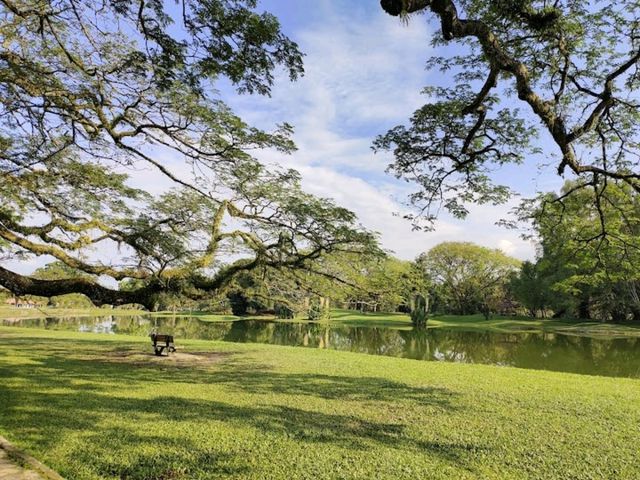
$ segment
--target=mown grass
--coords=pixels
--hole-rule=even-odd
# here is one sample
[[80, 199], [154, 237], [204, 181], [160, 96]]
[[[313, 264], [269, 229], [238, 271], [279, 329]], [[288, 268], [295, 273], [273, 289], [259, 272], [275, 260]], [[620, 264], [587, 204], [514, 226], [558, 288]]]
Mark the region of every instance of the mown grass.
[[[640, 325], [626, 325], [588, 321], [560, 319], [535, 319], [524, 317], [495, 316], [487, 320], [481, 315], [468, 315], [464, 316], [448, 315], [439, 315], [430, 317], [427, 324], [428, 328], [441, 328], [471, 331], [484, 331], [500, 333], [518, 333], [553, 332], [586, 336], [601, 336], [611, 338], [617, 337], [640, 336]], [[401, 329], [408, 329], [412, 328], [410, 317], [406, 314], [396, 313], [365, 313], [349, 310], [334, 309], [328, 322], [335, 326], [364, 327], [375, 327]]]
[[158, 359], [149, 354], [147, 339], [0, 327], [0, 433], [71, 479], [333, 479], [337, 478], [522, 479], [635, 479], [640, 477], [640, 381], [485, 366], [416, 361], [332, 351], [250, 344], [192, 341], [182, 341], [178, 357]]
[[535, 319], [523, 317], [492, 317], [487, 320], [481, 315], [456, 316], [452, 315], [443, 315], [430, 318], [427, 325], [431, 328], [437, 328], [456, 329], [472, 331], [488, 331], [505, 333], [520, 332], [524, 333], [547, 332], [552, 332], [585, 336], [600, 336], [612, 338], [617, 337], [640, 336], [640, 325], [605, 323], [592, 321], [561, 319]]
[[358, 311], [343, 309], [332, 309], [330, 318], [327, 322], [335, 326], [364, 327], [396, 328], [405, 329], [412, 328], [410, 317], [406, 314], [400, 313], [374, 312], [369, 312], [363, 313]]

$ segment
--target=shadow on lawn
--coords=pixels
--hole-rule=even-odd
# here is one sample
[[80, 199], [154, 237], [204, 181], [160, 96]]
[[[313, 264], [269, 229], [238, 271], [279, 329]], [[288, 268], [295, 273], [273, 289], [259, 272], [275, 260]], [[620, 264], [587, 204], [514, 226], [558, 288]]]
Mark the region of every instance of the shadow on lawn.
[[382, 378], [341, 376], [318, 374], [296, 374], [267, 371], [259, 371], [245, 364], [232, 367], [225, 365], [215, 375], [215, 383], [226, 385], [231, 389], [256, 394], [266, 394], [303, 395], [332, 400], [389, 402], [398, 403], [410, 402], [415, 405], [430, 406], [453, 411], [456, 407], [451, 403], [456, 394], [444, 388], [430, 387], [416, 387]]
[[99, 433], [88, 434], [84, 436], [86, 448], [76, 450], [68, 456], [83, 465], [88, 466], [99, 476], [132, 480], [163, 480], [201, 478], [219, 478], [230, 475], [241, 479], [250, 473], [250, 468], [242, 457], [226, 451], [214, 445], [203, 445], [183, 437], [169, 437], [152, 434], [140, 434], [119, 428], [117, 429], [100, 429]]
[[[0, 357], [0, 404], [4, 405], [0, 418], [0, 428], [23, 442], [37, 445], [40, 451], [46, 451], [79, 431], [87, 439], [86, 448], [79, 444], [68, 457], [83, 459], [101, 475], [123, 478], [189, 478], [194, 472], [239, 474], [249, 468], [244, 457], [193, 442], [179, 433], [193, 425], [205, 435], [215, 435], [220, 421], [228, 428], [249, 428], [278, 437], [312, 445], [320, 443], [365, 452], [374, 444], [424, 455], [433, 455], [463, 467], [482, 447], [468, 444], [428, 442], [409, 436], [403, 423], [381, 421], [358, 415], [323, 412], [304, 408], [304, 400], [286, 395], [311, 397], [349, 402], [396, 402], [453, 411], [454, 393], [442, 388], [417, 387], [376, 377], [337, 376], [318, 374], [281, 373], [227, 359], [214, 367], [185, 366], [130, 365], [103, 359], [106, 351], [114, 352], [114, 342], [93, 342], [84, 344], [56, 339], [5, 339], [5, 349], [15, 347], [27, 362], [4, 366]], [[230, 402], [182, 397], [181, 384], [220, 385], [223, 400], [226, 394]], [[108, 425], [117, 417], [124, 418], [138, 430], [149, 431], [148, 435], [112, 428]], [[136, 398], [134, 390], [151, 382], [157, 395], [150, 398]], [[259, 398], [248, 405], [242, 403], [242, 393], [267, 396], [269, 404], [261, 404]], [[140, 344], [117, 348], [125, 355]], [[155, 434], [160, 421], [164, 435]], [[118, 451], [123, 452], [123, 460], [119, 461]], [[365, 406], [375, 410], [376, 404]]]

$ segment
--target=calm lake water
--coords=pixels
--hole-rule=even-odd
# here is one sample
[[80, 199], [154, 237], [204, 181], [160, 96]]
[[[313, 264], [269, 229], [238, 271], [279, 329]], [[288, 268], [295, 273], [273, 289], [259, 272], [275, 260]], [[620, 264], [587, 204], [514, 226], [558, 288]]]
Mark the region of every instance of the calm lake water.
[[312, 323], [290, 323], [248, 320], [232, 322], [205, 322], [195, 318], [163, 318], [139, 316], [107, 317], [46, 318], [21, 320], [0, 320], [0, 325], [114, 334], [124, 334], [146, 336], [155, 327], [162, 333], [174, 334], [178, 348], [181, 339], [199, 339], [249, 343], [259, 343], [331, 349], [432, 361], [442, 361], [499, 365], [598, 375], [640, 378], [640, 337], [607, 339], [552, 333], [500, 333], [464, 331], [440, 328], [411, 330], [369, 327], [336, 327]]

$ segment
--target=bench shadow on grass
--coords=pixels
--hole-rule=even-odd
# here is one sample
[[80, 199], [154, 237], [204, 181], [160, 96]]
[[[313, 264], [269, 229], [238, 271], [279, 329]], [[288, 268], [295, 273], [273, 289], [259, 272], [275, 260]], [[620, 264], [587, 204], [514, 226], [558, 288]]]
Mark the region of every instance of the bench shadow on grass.
[[[375, 402], [389, 402], [454, 411], [454, 393], [442, 388], [413, 386], [381, 378], [311, 374], [282, 373], [227, 359], [213, 367], [189, 366], [167, 366], [130, 364], [104, 357], [105, 351], [77, 358], [68, 354], [78, 344], [56, 339], [44, 351], [35, 339], [5, 339], [10, 346], [30, 348], [28, 357], [32, 363], [3, 366], [0, 357], [0, 378], [7, 379], [0, 384], [0, 403], [6, 406], [0, 417], [0, 428], [20, 440], [37, 445], [41, 451], [46, 451], [79, 431], [97, 451], [86, 460], [100, 475], [116, 475], [122, 478], [188, 478], [195, 468], [200, 473], [246, 474], [248, 466], [243, 459], [192, 441], [179, 434], [180, 428], [168, 428], [164, 437], [153, 430], [155, 422], [167, 422], [175, 427], [194, 424], [214, 436], [219, 421], [228, 427], [250, 428], [305, 444], [328, 444], [351, 450], [365, 451], [377, 445], [435, 457], [468, 469], [475, 453], [486, 449], [473, 444], [429, 442], [409, 436], [403, 423], [372, 420], [358, 416], [307, 410], [301, 396], [350, 402], [373, 402], [365, 408], [376, 408]], [[170, 393], [180, 391], [180, 384], [199, 384], [220, 385], [229, 397], [229, 402], [188, 398]], [[154, 398], [135, 398], [126, 395], [127, 389], [152, 382], [158, 393]], [[270, 396], [268, 401], [280, 403], [242, 405], [233, 401], [241, 393]], [[109, 419], [120, 415], [136, 427], [129, 432], [108, 428]], [[112, 449], [129, 452], [129, 460], [118, 463]], [[79, 448], [70, 455], [80, 458], [88, 452]], [[113, 353], [115, 344], [100, 346]], [[120, 347], [125, 359], [129, 349]], [[154, 477], [148, 473], [154, 469]]]

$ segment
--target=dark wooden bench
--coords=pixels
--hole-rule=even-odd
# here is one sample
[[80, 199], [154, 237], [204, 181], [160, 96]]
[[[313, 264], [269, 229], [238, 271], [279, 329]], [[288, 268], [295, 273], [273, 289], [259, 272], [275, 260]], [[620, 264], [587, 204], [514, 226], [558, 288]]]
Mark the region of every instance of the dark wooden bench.
[[166, 348], [167, 352], [167, 355], [172, 352], [175, 352], [176, 350], [174, 343], [174, 339], [172, 335], [168, 335], [152, 333], [151, 332], [150, 336], [154, 350], [156, 356], [161, 356]]

